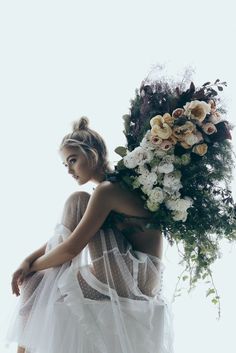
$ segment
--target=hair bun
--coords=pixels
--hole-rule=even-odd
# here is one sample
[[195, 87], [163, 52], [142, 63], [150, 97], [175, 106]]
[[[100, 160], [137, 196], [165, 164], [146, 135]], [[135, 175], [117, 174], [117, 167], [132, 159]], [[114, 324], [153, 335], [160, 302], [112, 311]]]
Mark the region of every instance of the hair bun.
[[80, 119], [73, 122], [73, 127], [72, 125], [73, 132], [76, 131], [83, 130], [87, 130], [88, 128], [89, 120], [86, 116], [82, 116]]

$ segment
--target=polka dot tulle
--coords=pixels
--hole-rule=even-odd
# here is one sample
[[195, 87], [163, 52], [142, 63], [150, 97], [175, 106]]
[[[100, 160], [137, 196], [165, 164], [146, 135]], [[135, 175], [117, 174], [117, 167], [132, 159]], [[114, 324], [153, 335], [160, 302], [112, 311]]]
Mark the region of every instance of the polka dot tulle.
[[[10, 324], [7, 337], [8, 343], [13, 341], [26, 348], [26, 353], [154, 353], [173, 353], [173, 316], [170, 305], [163, 295], [163, 274], [165, 266], [158, 257], [134, 250], [131, 245], [119, 230], [115, 227], [110, 226], [99, 230], [83, 250], [69, 262], [57, 267], [37, 272], [30, 276], [23, 282], [15, 311]], [[89, 198], [89, 194], [82, 192], [75, 192], [66, 201], [60, 222], [56, 225], [54, 235], [48, 240], [46, 252], [50, 251], [70, 235], [84, 214]]]

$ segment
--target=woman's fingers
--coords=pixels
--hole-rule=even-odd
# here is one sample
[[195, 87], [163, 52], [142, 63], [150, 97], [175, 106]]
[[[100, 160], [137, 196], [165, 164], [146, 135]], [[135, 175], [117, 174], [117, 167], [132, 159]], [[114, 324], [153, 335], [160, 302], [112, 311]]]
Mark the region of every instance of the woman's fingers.
[[20, 295], [19, 286], [18, 282], [20, 278], [22, 281], [21, 277], [22, 278], [23, 273], [22, 272], [24, 271], [20, 270], [19, 270], [17, 271], [13, 274], [11, 285], [12, 287], [12, 292], [18, 296]]
[[20, 294], [19, 289], [17, 282], [18, 281], [14, 278], [13, 278], [11, 283], [12, 289], [12, 293], [17, 295], [18, 296]]

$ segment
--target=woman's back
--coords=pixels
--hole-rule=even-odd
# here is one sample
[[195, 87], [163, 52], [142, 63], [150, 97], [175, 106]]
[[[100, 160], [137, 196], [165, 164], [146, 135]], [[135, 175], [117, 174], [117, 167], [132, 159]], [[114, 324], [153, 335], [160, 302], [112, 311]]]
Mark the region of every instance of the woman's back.
[[124, 189], [118, 182], [112, 183], [106, 181], [103, 183], [110, 183], [110, 191], [115, 201], [115, 206], [110, 215], [109, 214], [109, 219], [116, 228], [119, 229], [131, 244], [134, 250], [140, 251], [157, 257], [162, 258], [163, 246], [163, 239], [161, 231], [158, 229], [147, 229], [145, 226], [152, 215], [149, 211], [145, 209], [142, 201], [139, 195], [127, 189]]

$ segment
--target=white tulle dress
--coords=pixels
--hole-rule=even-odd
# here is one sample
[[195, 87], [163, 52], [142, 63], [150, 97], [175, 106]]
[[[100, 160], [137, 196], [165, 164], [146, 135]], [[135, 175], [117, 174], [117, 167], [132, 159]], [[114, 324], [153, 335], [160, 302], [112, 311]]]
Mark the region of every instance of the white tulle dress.
[[[60, 266], [37, 272], [24, 281], [21, 287], [21, 295], [17, 298], [18, 302], [8, 330], [7, 337], [7, 342], [16, 342], [21, 346], [26, 348], [26, 353], [173, 353], [173, 316], [170, 304], [163, 295], [163, 273], [165, 266], [159, 258], [142, 252], [133, 250], [131, 245], [124, 235], [114, 224], [100, 229], [81, 253], [68, 262]], [[84, 192], [74, 192], [67, 200], [64, 207], [60, 223], [56, 225], [54, 235], [48, 240], [46, 252], [50, 251], [69, 236], [80, 220], [86, 208], [89, 198], [89, 194]]]

